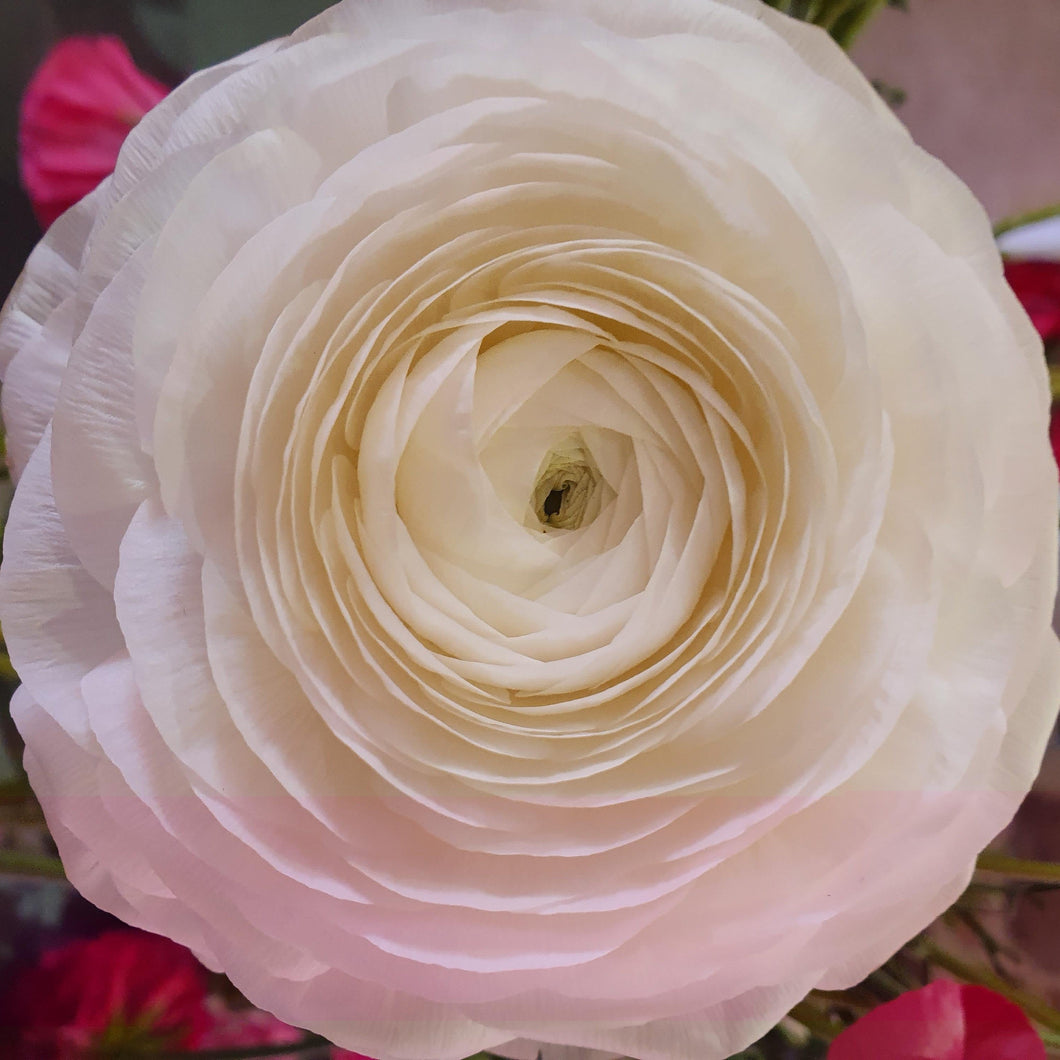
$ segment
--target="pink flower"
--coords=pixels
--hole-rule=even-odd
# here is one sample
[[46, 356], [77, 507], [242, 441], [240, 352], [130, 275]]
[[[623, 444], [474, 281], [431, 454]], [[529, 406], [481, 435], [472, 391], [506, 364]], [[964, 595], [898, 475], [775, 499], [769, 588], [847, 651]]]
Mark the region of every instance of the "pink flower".
[[[300, 1042], [306, 1032], [291, 1026], [269, 1013], [255, 1008], [231, 1009], [215, 998], [209, 998], [206, 1004], [215, 1023], [198, 1043], [200, 1049], [212, 1049], [274, 1045]], [[370, 1060], [372, 1058], [332, 1045], [328, 1060]], [[286, 1060], [289, 1053], [275, 1059]]]
[[1005, 261], [1005, 277], [1024, 307], [1045, 342], [1060, 341], [1060, 261], [1040, 260]]
[[[1047, 346], [1047, 356], [1052, 357], [1050, 350], [1054, 343], [1060, 342], [1060, 261], [1046, 260], [1007, 260], [1004, 267], [1007, 280]], [[1051, 413], [1050, 428], [1050, 439], [1055, 459], [1060, 467], [1060, 404], [1054, 402]]]
[[834, 1039], [827, 1060], [1045, 1060], [1046, 1054], [1041, 1040], [1020, 1008], [989, 989], [940, 980], [921, 989], [909, 992], [869, 1013]]
[[169, 93], [167, 87], [137, 69], [123, 42], [114, 36], [66, 37], [49, 52], [31, 80], [22, 99], [19, 130], [20, 174], [40, 224], [46, 228], [63, 212], [94, 189], [113, 169], [120, 149], [128, 133], [151, 108]]
[[233, 1009], [227, 1008], [217, 998], [210, 998], [205, 1005], [214, 1022], [198, 1043], [200, 1049], [214, 1049], [289, 1044], [296, 1043], [304, 1037], [304, 1032], [280, 1020], [272, 1014], [255, 1008]]
[[15, 1060], [78, 1060], [101, 1047], [158, 1045], [167, 1048], [195, 1047], [211, 1022], [205, 1008], [206, 978], [204, 969], [187, 949], [160, 936], [133, 930], [117, 930], [90, 940], [79, 940], [44, 954], [38, 964], [20, 977], [3, 1002], [1, 1021], [15, 1032]]

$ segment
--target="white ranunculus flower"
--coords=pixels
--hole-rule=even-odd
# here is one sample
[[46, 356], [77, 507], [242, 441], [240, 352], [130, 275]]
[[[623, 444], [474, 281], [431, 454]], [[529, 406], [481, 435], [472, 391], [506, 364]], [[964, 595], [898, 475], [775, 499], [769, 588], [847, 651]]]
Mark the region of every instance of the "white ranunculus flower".
[[134, 130], [111, 181], [58, 222], [34, 254], [2, 320], [3, 410], [19, 485], [5, 542], [0, 618], [23, 684], [15, 703], [30, 772], [72, 879], [99, 906], [189, 945], [262, 1006], [373, 1057], [439, 1060], [527, 1038], [670, 1060], [718, 1060], [753, 1040], [809, 989], [853, 983], [947, 905], [966, 883], [975, 854], [1008, 820], [1035, 773], [1057, 702], [1060, 669], [1049, 617], [1056, 572], [1056, 483], [1045, 431], [1048, 396], [1039, 342], [1006, 286], [985, 217], [962, 184], [917, 147], [826, 35], [746, 0], [405, 0], [397, 4], [347, 0], [284, 41], [192, 77]]

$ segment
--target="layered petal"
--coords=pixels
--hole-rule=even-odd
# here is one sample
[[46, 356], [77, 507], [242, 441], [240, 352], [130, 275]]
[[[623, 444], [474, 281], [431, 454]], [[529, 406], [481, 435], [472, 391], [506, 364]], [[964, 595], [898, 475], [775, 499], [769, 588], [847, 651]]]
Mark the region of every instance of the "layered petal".
[[109, 183], [53, 229], [0, 322], [10, 447], [22, 475], [0, 575], [0, 618], [25, 685], [16, 705], [33, 780], [74, 881], [102, 906], [191, 946], [263, 1007], [369, 1056], [454, 1058], [515, 1040], [542, 1040], [640, 1057], [722, 1058], [756, 1038], [810, 987], [853, 983], [948, 905], [1030, 784], [1056, 712], [1060, 658], [1049, 624], [1056, 573], [1056, 479], [1045, 438], [1048, 395], [1039, 341], [1005, 284], [985, 216], [958, 181], [920, 151], [826, 36], [744, 0], [456, 4], [420, 0], [395, 8], [344, 2], [284, 40], [189, 80], [137, 126]]

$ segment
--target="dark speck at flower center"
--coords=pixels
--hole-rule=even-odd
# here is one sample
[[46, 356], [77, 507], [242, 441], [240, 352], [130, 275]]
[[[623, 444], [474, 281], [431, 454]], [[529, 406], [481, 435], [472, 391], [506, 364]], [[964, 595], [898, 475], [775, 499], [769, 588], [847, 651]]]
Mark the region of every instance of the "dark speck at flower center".
[[531, 511], [541, 529], [574, 530], [593, 520], [601, 507], [603, 479], [592, 457], [578, 436], [572, 436], [562, 445], [550, 451], [543, 460], [530, 502]]
[[566, 483], [560, 488], [553, 488], [545, 499], [542, 508], [543, 513], [548, 520], [559, 514], [566, 495], [569, 491], [570, 487], [570, 483]]

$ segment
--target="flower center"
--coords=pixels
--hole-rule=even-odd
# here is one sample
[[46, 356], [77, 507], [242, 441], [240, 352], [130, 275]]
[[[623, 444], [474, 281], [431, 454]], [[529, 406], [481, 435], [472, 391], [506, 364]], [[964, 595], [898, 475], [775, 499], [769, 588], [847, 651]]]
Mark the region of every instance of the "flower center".
[[602, 476], [591, 455], [579, 437], [575, 436], [547, 453], [539, 469], [531, 499], [531, 506], [539, 523], [544, 527], [568, 530], [575, 530], [596, 517], [601, 505], [600, 487]]

